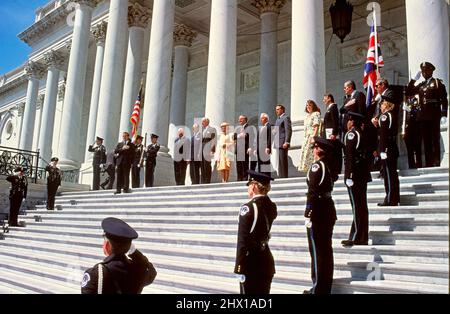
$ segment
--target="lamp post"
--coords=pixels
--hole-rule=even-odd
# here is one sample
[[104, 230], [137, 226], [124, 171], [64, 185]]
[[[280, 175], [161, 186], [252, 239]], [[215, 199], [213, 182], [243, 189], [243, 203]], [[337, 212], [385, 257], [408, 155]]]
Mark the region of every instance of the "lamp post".
[[341, 43], [343, 43], [345, 38], [351, 31], [352, 21], [353, 5], [345, 0], [336, 0], [335, 4], [331, 6], [329, 10], [330, 12], [332, 22], [333, 34], [334, 34], [341, 39]]

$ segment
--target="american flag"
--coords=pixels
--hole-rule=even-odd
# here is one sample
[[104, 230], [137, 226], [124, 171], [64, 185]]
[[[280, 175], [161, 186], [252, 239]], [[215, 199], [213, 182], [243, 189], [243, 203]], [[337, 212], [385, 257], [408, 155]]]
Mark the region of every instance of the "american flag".
[[132, 128], [132, 137], [133, 141], [135, 141], [137, 136], [138, 136], [138, 126], [140, 121], [141, 107], [141, 100], [142, 88], [141, 86], [136, 102], [135, 102], [133, 111], [130, 121], [133, 127]]
[[[372, 99], [377, 96], [377, 92], [375, 86], [377, 80], [380, 76], [380, 68], [384, 66], [384, 62], [382, 54], [381, 47], [375, 23], [371, 28], [371, 32], [370, 36], [368, 54], [365, 66], [364, 78], [363, 80], [364, 86], [367, 91], [367, 101], [366, 105], [367, 107], [372, 103]], [[377, 40], [377, 52], [375, 49], [375, 43]]]

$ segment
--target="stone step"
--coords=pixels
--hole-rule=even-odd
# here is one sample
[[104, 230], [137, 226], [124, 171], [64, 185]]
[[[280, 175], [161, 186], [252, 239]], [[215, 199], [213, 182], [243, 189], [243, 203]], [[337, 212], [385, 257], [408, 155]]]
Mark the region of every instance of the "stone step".
[[[353, 259], [355, 255], [359, 259], [369, 261], [398, 262], [412, 262], [421, 261], [424, 263], [448, 263], [448, 246], [442, 247], [433, 246], [419, 247], [413, 245], [381, 246], [356, 246], [352, 248], [343, 248], [340, 244], [340, 240], [333, 240], [333, 246], [336, 258], [349, 259]], [[236, 243], [230, 243], [207, 245], [203, 243], [192, 241], [188, 243], [180, 241], [145, 241], [141, 239], [136, 240], [140, 248], [151, 251], [164, 252], [163, 254], [184, 256], [198, 252], [214, 252], [207, 258], [212, 259], [219, 258], [223, 252], [227, 252], [228, 257], [235, 257]], [[70, 246], [68, 245], [80, 246], [86, 249], [91, 247], [98, 249], [100, 242], [98, 238], [76, 237], [57, 237], [51, 234], [47, 235], [31, 235], [30, 234], [9, 234], [8, 238], [12, 239], [16, 245], [21, 245], [37, 247], [39, 249], [47, 250], [47, 243], [52, 243], [52, 247], [59, 246]], [[299, 254], [309, 254], [308, 245], [306, 239], [298, 244], [290, 244], [281, 245], [271, 244], [271, 248], [275, 255], [285, 258], [284, 256], [295, 256]], [[8, 241], [5, 241], [3, 245], [10, 246]]]

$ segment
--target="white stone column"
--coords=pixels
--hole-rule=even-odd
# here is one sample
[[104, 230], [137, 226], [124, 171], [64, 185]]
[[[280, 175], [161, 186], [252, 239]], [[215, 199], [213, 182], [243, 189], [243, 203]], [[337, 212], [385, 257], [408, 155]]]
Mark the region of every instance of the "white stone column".
[[211, 17], [211, 22], [207, 84], [206, 105], [205, 116], [209, 118], [212, 126], [217, 126], [225, 121], [231, 123], [234, 121], [236, 96], [236, 58], [237, 20], [237, 0], [212, 0]]
[[189, 63], [189, 47], [191, 47], [193, 41], [197, 35], [197, 33], [187, 26], [183, 24], [176, 24], [174, 32], [174, 66], [172, 83], [169, 128], [169, 139], [168, 146], [170, 151], [173, 152], [174, 142], [177, 136], [177, 129], [181, 126], [185, 126], [186, 114], [187, 80], [187, 74]]
[[90, 32], [90, 28], [92, 17], [92, 12], [99, 0], [74, 0], [80, 5], [76, 7], [73, 37], [71, 44], [69, 63], [67, 75], [67, 81], [61, 125], [61, 134], [59, 144], [60, 166], [63, 168], [80, 168], [80, 161], [76, 159], [79, 154], [77, 143], [80, 142], [80, 131], [82, 120], [83, 99], [88, 58], [88, 51]]
[[323, 1], [311, 0], [305, 0], [301, 1], [292, 1], [292, 66], [291, 89], [291, 116], [293, 121], [304, 120], [306, 100], [311, 99], [320, 104], [326, 87], [325, 58], [324, 21], [324, 12]]
[[45, 94], [39, 94], [37, 99], [36, 106], [36, 113], [34, 129], [33, 136], [33, 140], [32, 151], [37, 151], [39, 148], [39, 141], [41, 128], [42, 116], [42, 112], [44, 107], [44, 103], [46, 96]]
[[96, 42], [96, 53], [94, 74], [92, 92], [90, 106], [88, 129], [86, 141], [86, 149], [84, 162], [86, 163], [92, 160], [93, 154], [87, 151], [87, 147], [88, 147], [94, 143], [96, 136], [96, 129], [98, 110], [100, 91], [101, 80], [102, 76], [105, 41], [107, 29], [107, 22], [102, 22], [93, 28], [92, 33]]
[[[42, 109], [40, 133], [38, 145], [40, 152], [40, 156], [49, 163], [52, 156], [52, 150], [53, 136], [58, 89], [60, 71], [59, 67], [63, 64], [63, 59], [58, 52], [52, 51], [44, 54], [44, 59], [47, 65], [48, 71], [47, 75], [46, 92]], [[40, 167], [45, 167], [44, 160], [39, 162]]]
[[[432, 76], [442, 79], [449, 92], [449, 57], [450, 53], [449, 44], [449, 15], [448, 1], [440, 0], [405, 0], [407, 23], [408, 57], [410, 75], [414, 76], [420, 69], [420, 64], [424, 62], [430, 62], [437, 68]], [[441, 125], [441, 132], [444, 146], [441, 149], [445, 152], [442, 162], [442, 166], [448, 166], [449, 162], [448, 152], [449, 150], [448, 127], [448, 118], [447, 123]]]
[[28, 76], [28, 83], [27, 94], [23, 117], [22, 124], [22, 128], [19, 149], [31, 151], [32, 150], [34, 129], [35, 124], [36, 112], [36, 104], [38, 95], [39, 87], [39, 81], [44, 73], [44, 67], [37, 63], [33, 62], [29, 62], [25, 68], [25, 71]]
[[101, 86], [96, 130], [96, 134], [105, 139], [104, 144], [109, 150], [116, 146], [117, 142], [118, 129], [120, 121], [120, 112], [124, 74], [125, 62], [126, 44], [128, 33], [127, 16], [128, 18], [128, 1], [120, 0], [111, 0], [110, 3], [108, 25], [108, 31], [106, 36], [105, 51]]
[[129, 32], [128, 49], [125, 74], [123, 95], [122, 100], [122, 106], [120, 122], [119, 137], [120, 141], [122, 138], [122, 132], [127, 131], [131, 133], [131, 125], [130, 120], [134, 105], [138, 95], [140, 87], [142, 75], [142, 65], [143, 45], [145, 33], [151, 13], [149, 9], [136, 2], [128, 6], [128, 18]]
[[260, 74], [259, 101], [259, 113], [266, 113], [271, 117], [271, 121], [274, 121], [275, 113], [275, 107], [278, 102], [278, 18], [280, 11], [287, 1], [283, 0], [252, 0], [252, 4], [260, 10], [261, 16], [261, 39], [260, 62]]
[[169, 104], [170, 88], [172, 51], [173, 45], [174, 14], [175, 12], [175, 0], [154, 0], [152, 23], [149, 51], [145, 101], [145, 105], [143, 125], [143, 134], [148, 133], [148, 135], [154, 133], [160, 136], [159, 140], [161, 145], [167, 147], [168, 141]]

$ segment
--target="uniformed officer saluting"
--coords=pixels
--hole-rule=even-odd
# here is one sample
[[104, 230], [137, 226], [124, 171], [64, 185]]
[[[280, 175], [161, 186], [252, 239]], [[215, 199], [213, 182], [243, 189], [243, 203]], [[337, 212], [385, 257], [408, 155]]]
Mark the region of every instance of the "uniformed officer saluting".
[[374, 125], [380, 128], [379, 134], [380, 138], [379, 147], [379, 154], [381, 158], [383, 167], [382, 167], [386, 196], [383, 202], [378, 204], [378, 206], [397, 206], [400, 200], [399, 189], [399, 182], [397, 170], [397, 161], [399, 154], [398, 147], [396, 141], [395, 119], [394, 118], [395, 116], [392, 111], [396, 105], [386, 100], [381, 103], [381, 115], [379, 121]]
[[104, 231], [104, 238], [103, 251], [107, 258], [102, 262], [87, 270], [84, 274], [81, 286], [81, 294], [140, 294], [144, 287], [152, 283], [156, 276], [156, 270], [144, 255], [133, 246], [132, 240], [138, 238], [137, 232], [122, 220], [115, 218], [107, 218], [102, 221], [102, 227]]
[[250, 200], [247, 204], [243, 205], [240, 210], [236, 260], [234, 273], [237, 274], [240, 281], [240, 288], [241, 294], [269, 294], [273, 277], [275, 273], [275, 264], [272, 254], [268, 245], [272, 223], [277, 218], [277, 206], [270, 199], [267, 195], [270, 190], [270, 181], [274, 181], [269, 176], [250, 170], [249, 169], [248, 193]]
[[[441, 117], [447, 117], [448, 107], [448, 101], [446, 88], [441, 79], [433, 78], [433, 74], [436, 69], [434, 65], [428, 62], [425, 62], [420, 65], [421, 70], [417, 74], [410, 82], [407, 88], [407, 96], [413, 96], [418, 95], [420, 109], [417, 115], [417, 120], [422, 138], [424, 142], [425, 158], [427, 167], [438, 167], [441, 163], [440, 141], [441, 133], [440, 135]], [[416, 86], [416, 82], [422, 75], [425, 80]]]
[[57, 166], [59, 159], [55, 157], [51, 159], [51, 163], [47, 166], [45, 170], [48, 172], [47, 181], [47, 210], [54, 210], [54, 206], [55, 198], [58, 188], [61, 184], [61, 172], [59, 168]]
[[22, 167], [18, 167], [14, 170], [15, 174], [7, 177], [6, 180], [11, 183], [10, 194], [9, 196], [10, 202], [9, 226], [14, 227], [20, 227], [18, 224], [18, 217], [20, 208], [23, 200], [25, 200], [27, 196], [27, 190], [28, 184], [27, 179], [24, 174], [24, 170]]
[[93, 165], [93, 185], [92, 190], [96, 191], [100, 189], [100, 175], [101, 171], [100, 166], [101, 165], [106, 163], [106, 148], [103, 144], [104, 139], [100, 137], [98, 137], [97, 136], [95, 145], [90, 145], [88, 149], [89, 152], [94, 153], [92, 167]]
[[311, 266], [313, 286], [311, 290], [304, 291], [304, 294], [330, 294], [332, 286], [334, 266], [332, 243], [333, 228], [337, 219], [335, 207], [331, 195], [334, 183], [327, 156], [334, 154], [336, 147], [331, 141], [324, 138], [314, 137], [314, 154], [315, 162], [311, 167], [307, 174], [307, 182], [308, 186], [307, 201], [305, 213], [305, 224], [307, 228], [308, 241], [311, 258]]
[[347, 187], [353, 212], [353, 222], [348, 240], [341, 241], [344, 246], [363, 245], [368, 245], [368, 215], [367, 192], [367, 183], [372, 181], [369, 166], [366, 160], [366, 146], [361, 127], [365, 117], [360, 114], [352, 112], [347, 112], [347, 127], [348, 131], [345, 137], [345, 183]]

